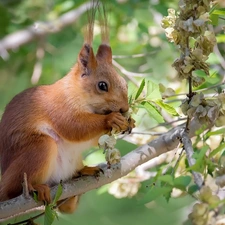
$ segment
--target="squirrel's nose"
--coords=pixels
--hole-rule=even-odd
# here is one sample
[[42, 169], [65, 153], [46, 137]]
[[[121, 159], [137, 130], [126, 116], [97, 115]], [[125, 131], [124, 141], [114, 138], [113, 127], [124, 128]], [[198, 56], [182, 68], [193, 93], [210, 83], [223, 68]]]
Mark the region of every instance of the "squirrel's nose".
[[120, 109], [120, 113], [122, 113], [122, 114], [127, 112], [129, 110], [129, 106], [128, 103], [126, 104], [121, 108]]

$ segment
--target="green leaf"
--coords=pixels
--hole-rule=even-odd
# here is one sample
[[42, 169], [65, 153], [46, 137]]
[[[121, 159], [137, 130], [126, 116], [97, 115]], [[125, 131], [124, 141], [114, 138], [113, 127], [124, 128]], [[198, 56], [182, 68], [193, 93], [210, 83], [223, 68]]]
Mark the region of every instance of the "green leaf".
[[161, 96], [161, 94], [159, 89], [159, 85], [149, 80], [147, 82], [147, 90], [146, 99], [149, 100], [155, 100], [163, 98]]
[[208, 146], [203, 146], [203, 148], [199, 151], [195, 152], [192, 157], [196, 159], [196, 163], [192, 166], [187, 169], [188, 170], [193, 170], [199, 172], [204, 172], [202, 171], [204, 168], [204, 162], [205, 164], [204, 159], [205, 155], [209, 148]]
[[199, 189], [198, 185], [194, 184], [194, 185], [189, 186], [188, 191], [188, 193], [192, 195], [194, 193], [199, 190]]
[[172, 186], [174, 185], [174, 183], [173, 176], [168, 174], [162, 176], [160, 176], [156, 179], [164, 182]]
[[171, 190], [167, 192], [163, 195], [165, 198], [168, 203], [169, 201], [170, 200], [173, 189], [171, 189]]
[[0, 30], [0, 38], [1, 38], [5, 37], [3, 36], [7, 34], [7, 29], [10, 23], [10, 15], [9, 10], [5, 10], [7, 9], [1, 4], [0, 5], [0, 12], [1, 16], [0, 25], [1, 29]]
[[185, 191], [187, 186], [189, 185], [191, 181], [191, 177], [189, 176], [180, 176], [174, 179], [174, 187], [175, 187], [181, 190]]
[[224, 43], [225, 41], [225, 35], [224, 34], [220, 34], [216, 36], [217, 43]]
[[[134, 144], [129, 142], [122, 139], [117, 139], [117, 141], [115, 147], [115, 148], [120, 149], [121, 155], [123, 155], [127, 154], [134, 149], [138, 147], [138, 146]], [[101, 153], [102, 155], [102, 152]], [[93, 161], [92, 162], [93, 164]]]
[[224, 161], [225, 156], [225, 152], [224, 150], [219, 158], [219, 164], [223, 163]]
[[131, 105], [132, 101], [132, 97], [134, 96], [130, 95], [129, 97], [128, 104]]
[[219, 15], [224, 15], [225, 17], [225, 9], [215, 9], [212, 13], [212, 14]]
[[198, 150], [193, 154], [193, 158], [194, 158], [198, 161], [200, 161], [204, 158], [206, 153], [209, 148], [208, 145], [206, 145], [201, 148], [203, 149]]
[[72, 1], [68, 1], [70, 0], [63, 2], [55, 6], [54, 11], [59, 12], [57, 13], [62, 13], [67, 11], [73, 8], [74, 4], [74, 2]]
[[146, 195], [151, 187], [154, 186], [155, 182], [155, 181], [154, 177], [152, 177], [149, 179], [141, 182], [141, 187], [139, 189], [138, 194], [139, 192], [142, 196], [146, 196]]
[[207, 161], [206, 159], [207, 169], [207, 173], [213, 177], [213, 174], [217, 166], [209, 159]]
[[223, 143], [221, 144], [209, 154], [209, 158], [213, 157], [214, 156], [218, 153], [224, 150], [225, 148], [225, 143]]
[[207, 125], [206, 124], [202, 124], [201, 128], [199, 128], [199, 129], [195, 131], [195, 135], [198, 136], [204, 132], [205, 132], [206, 128], [207, 130]]
[[153, 186], [145, 196], [140, 202], [141, 204], [145, 204], [150, 202], [156, 199], [161, 196], [169, 193], [170, 191], [171, 193], [172, 187], [159, 187]]
[[211, 24], [217, 26], [215, 25], [219, 25], [218, 24], [219, 15], [217, 14], [211, 14], [210, 17]]
[[135, 100], [139, 97], [143, 90], [145, 86], [145, 79], [143, 79], [139, 88], [136, 94], [135, 99]]
[[51, 206], [52, 205], [46, 205], [45, 209], [44, 224], [45, 225], [51, 225], [53, 222], [55, 218], [55, 213]]
[[154, 105], [149, 102], [142, 102], [142, 104], [147, 111], [148, 111], [149, 115], [159, 123], [163, 123], [164, 121], [164, 120], [162, 116], [158, 110]]
[[33, 197], [36, 203], [37, 201], [38, 203], [38, 197], [37, 192], [34, 191], [33, 193]]
[[174, 116], [179, 116], [179, 115], [173, 107], [168, 104], [163, 102], [162, 100], [157, 100], [154, 102], [166, 111], [166, 112]]
[[222, 129], [219, 129], [215, 131], [210, 131], [205, 135], [208, 137], [215, 135], [217, 135], [224, 134], [225, 132], [225, 128], [220, 128]]
[[55, 196], [52, 204], [55, 205], [59, 199], [62, 194], [63, 188], [62, 189], [62, 185], [63, 184], [59, 183], [57, 188], [56, 195]]

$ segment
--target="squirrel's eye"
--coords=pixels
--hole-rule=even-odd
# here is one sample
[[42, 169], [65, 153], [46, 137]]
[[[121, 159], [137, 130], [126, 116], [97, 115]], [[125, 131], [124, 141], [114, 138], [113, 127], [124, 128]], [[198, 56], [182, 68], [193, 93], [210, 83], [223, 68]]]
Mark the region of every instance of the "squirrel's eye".
[[102, 91], [108, 92], [108, 86], [106, 82], [102, 81], [101, 80], [98, 84], [98, 88]]

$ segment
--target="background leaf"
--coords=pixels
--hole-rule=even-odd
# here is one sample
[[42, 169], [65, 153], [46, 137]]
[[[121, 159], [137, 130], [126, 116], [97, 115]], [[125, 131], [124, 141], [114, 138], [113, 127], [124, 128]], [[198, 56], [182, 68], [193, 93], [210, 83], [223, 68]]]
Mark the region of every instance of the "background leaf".
[[159, 85], [155, 83], [150, 80], [148, 80], [147, 83], [147, 90], [146, 99], [148, 100], [152, 100], [161, 99], [161, 94], [159, 89]]
[[45, 208], [44, 224], [45, 225], [50, 225], [54, 222], [55, 216], [55, 215], [54, 211], [50, 205], [46, 205]]
[[159, 187], [153, 186], [148, 192], [145, 196], [144, 199], [143, 198], [140, 202], [141, 204], [145, 204], [157, 199], [158, 197], [159, 199], [159, 197], [171, 192], [172, 188], [173, 187]]
[[175, 187], [184, 191], [185, 191], [187, 187], [190, 183], [192, 179], [190, 176], [180, 176], [174, 179], [174, 187]]
[[173, 186], [174, 184], [174, 179], [172, 175], [167, 174], [162, 176], [157, 177], [157, 181], [158, 180], [165, 182], [165, 183], [170, 185]]
[[139, 97], [143, 90], [145, 86], [145, 79], [143, 79], [138, 90], [137, 91], [136, 95], [135, 96], [135, 100]]
[[142, 104], [152, 118], [154, 119], [159, 123], [165, 122], [164, 121], [164, 120], [162, 116], [158, 110], [154, 105], [149, 102], [143, 102], [143, 104]]
[[162, 100], [156, 100], [155, 103], [157, 104], [168, 113], [174, 116], [178, 116], [180, 115], [176, 112], [175, 108], [168, 104], [163, 102]]
[[57, 188], [56, 195], [55, 196], [52, 204], [55, 205], [62, 194], [63, 188], [62, 189], [62, 185], [63, 184], [59, 183]]

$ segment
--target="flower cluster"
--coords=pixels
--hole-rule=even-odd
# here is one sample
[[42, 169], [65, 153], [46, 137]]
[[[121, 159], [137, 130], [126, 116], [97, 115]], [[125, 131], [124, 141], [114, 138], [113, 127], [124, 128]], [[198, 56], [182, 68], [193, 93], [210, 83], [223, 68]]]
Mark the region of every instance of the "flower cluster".
[[220, 200], [218, 196], [217, 195], [213, 195], [211, 189], [207, 186], [205, 186], [201, 188], [199, 196], [200, 203], [196, 203], [193, 207], [193, 209], [191, 213], [190, 212], [189, 217], [194, 225], [202, 225], [215, 224], [215, 215], [214, 211], [210, 210], [210, 209], [215, 207], [218, 203]]
[[218, 96], [218, 100], [220, 103], [220, 109], [218, 117], [216, 121], [215, 125], [219, 127], [220, 126], [224, 126], [225, 124], [225, 93], [220, 93]]
[[114, 136], [110, 136], [106, 134], [101, 136], [98, 142], [99, 142], [99, 147], [104, 150], [106, 160], [109, 165], [118, 163], [120, 160], [121, 156], [119, 150], [114, 147], [116, 143], [116, 140]]
[[219, 163], [217, 168], [216, 171], [215, 175], [216, 179], [216, 183], [219, 187], [223, 188], [225, 185], [225, 156], [222, 154], [219, 160]]
[[134, 177], [132, 177], [128, 175], [128, 176], [121, 178], [117, 180], [112, 183], [109, 189], [109, 193], [113, 195], [117, 198], [119, 198], [132, 197], [136, 195], [139, 189], [140, 185], [140, 181]]
[[[223, 93], [218, 96], [220, 97], [212, 99], [206, 99], [202, 93], [196, 93], [191, 99], [187, 98], [182, 102], [181, 109], [184, 115], [186, 115], [190, 118], [194, 118], [192, 117], [198, 118], [198, 119], [202, 124], [218, 122], [216, 121], [220, 119], [220, 116], [225, 116], [225, 115], [221, 113], [224, 111], [222, 106], [222, 102], [219, 98], [223, 98], [220, 95], [223, 95], [225, 99], [225, 97]], [[225, 121], [225, 120], [223, 120], [221, 121]]]
[[[192, 75], [191, 72], [195, 70], [203, 70], [207, 75], [209, 74], [208, 70], [209, 70], [208, 66], [206, 62], [210, 53], [211, 53], [216, 42], [216, 39], [213, 32], [207, 30], [207, 24], [209, 21], [209, 14], [208, 12], [210, 8], [211, 0], [179, 0], [179, 12], [176, 16], [175, 10], [171, 9], [168, 10], [168, 16], [164, 17], [162, 21], [162, 26], [165, 30], [168, 40], [178, 45], [181, 51], [181, 57], [174, 62], [173, 65], [178, 72], [179, 76], [184, 79], [188, 78]], [[204, 80], [196, 80], [194, 76], [194, 85], [200, 85]], [[190, 38], [192, 38], [193, 45], [190, 47]]]

